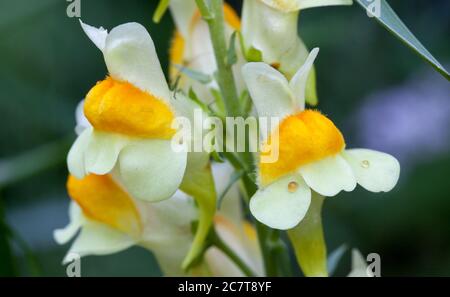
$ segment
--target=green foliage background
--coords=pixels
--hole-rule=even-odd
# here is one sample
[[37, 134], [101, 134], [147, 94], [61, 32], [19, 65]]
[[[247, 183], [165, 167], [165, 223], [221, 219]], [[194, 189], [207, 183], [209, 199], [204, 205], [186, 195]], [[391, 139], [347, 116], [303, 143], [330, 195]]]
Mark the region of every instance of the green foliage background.
[[[65, 268], [60, 263], [69, 246], [60, 247], [53, 242], [51, 231], [67, 224], [67, 205], [69, 200], [65, 192], [66, 169], [64, 159], [66, 151], [74, 137], [74, 108], [95, 82], [104, 78], [106, 71], [101, 54], [83, 33], [76, 18], [68, 18], [66, 14], [67, 1], [62, 0], [7, 0], [0, 3], [0, 276], [26, 275], [65, 276]], [[326, 236], [330, 251], [344, 243], [360, 248], [363, 253], [377, 252], [382, 255], [382, 275], [450, 275], [450, 151], [444, 153], [410, 167], [395, 190], [387, 194], [372, 194], [360, 189], [326, 201], [324, 211]], [[320, 109], [330, 116], [343, 131], [350, 147], [359, 145], [353, 122], [348, 119], [362, 104], [362, 99], [376, 91], [401, 85], [419, 73], [432, 69], [366, 15], [357, 5], [349, 8], [337, 7], [307, 10], [300, 15], [301, 33], [307, 45], [321, 47], [321, 54], [317, 63]], [[160, 25], [152, 24], [151, 17], [157, 2], [149, 0], [82, 0], [82, 20], [89, 24], [109, 28], [128, 21], [135, 21], [144, 25], [152, 35], [163, 64], [167, 67], [167, 56], [173, 25], [169, 16], [164, 17]], [[415, 34], [443, 64], [450, 62], [450, 3], [445, 0], [426, 1], [414, 0], [406, 1], [390, 0], [391, 5]], [[159, 275], [159, 270], [152, 256], [142, 249], [133, 248], [120, 254], [103, 257], [88, 257], [82, 261], [83, 276], [125, 276]], [[344, 275], [349, 268], [349, 255], [338, 268], [338, 275]], [[37, 175], [29, 176], [26, 171], [34, 166], [47, 168]], [[21, 154], [31, 151], [38, 155], [37, 160]], [[434, 81], [445, 80], [438, 75], [431, 75]], [[238, 7], [239, 1], [231, 1]], [[384, 121], [381, 113], [378, 120]]]

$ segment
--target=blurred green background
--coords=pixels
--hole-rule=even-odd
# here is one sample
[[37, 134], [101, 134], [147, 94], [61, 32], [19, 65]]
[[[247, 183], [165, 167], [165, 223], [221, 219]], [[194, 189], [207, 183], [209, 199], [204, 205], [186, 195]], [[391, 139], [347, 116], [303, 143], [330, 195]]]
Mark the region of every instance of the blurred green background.
[[[324, 211], [326, 236], [330, 251], [345, 243], [350, 247], [357, 247], [365, 254], [375, 252], [381, 255], [382, 276], [415, 276], [450, 275], [450, 87], [448, 82], [436, 73], [424, 62], [365, 14], [359, 6], [313, 9], [302, 12], [300, 19], [301, 35], [309, 47], [321, 47], [321, 53], [317, 62], [320, 109], [331, 117], [345, 133], [349, 147], [366, 147], [386, 151], [396, 156], [402, 163], [402, 175], [398, 187], [389, 194], [372, 194], [361, 190], [327, 199]], [[106, 70], [101, 54], [82, 32], [77, 19], [66, 16], [67, 1], [62, 0], [2, 0], [0, 6], [0, 275], [20, 275], [65, 276], [65, 268], [60, 263], [69, 246], [57, 246], [52, 237], [52, 230], [65, 226], [68, 221], [67, 208], [69, 200], [65, 191], [66, 168], [65, 155], [74, 137], [74, 108], [95, 82], [105, 77]], [[167, 68], [167, 55], [173, 24], [169, 16], [164, 17], [160, 25], [153, 24], [151, 19], [157, 0], [81, 0], [82, 20], [89, 24], [110, 29], [124, 22], [135, 21], [144, 25], [152, 35], [163, 65]], [[446, 0], [423, 1], [419, 0], [402, 1], [390, 0], [391, 5], [420, 40], [447, 68], [450, 61], [450, 2]], [[141, 248], [134, 248], [116, 255], [82, 259], [82, 276], [152, 276], [161, 275], [152, 256]], [[337, 271], [337, 275], [345, 275], [349, 268], [350, 259], [348, 252]], [[239, 9], [240, 1], [229, 1]]]

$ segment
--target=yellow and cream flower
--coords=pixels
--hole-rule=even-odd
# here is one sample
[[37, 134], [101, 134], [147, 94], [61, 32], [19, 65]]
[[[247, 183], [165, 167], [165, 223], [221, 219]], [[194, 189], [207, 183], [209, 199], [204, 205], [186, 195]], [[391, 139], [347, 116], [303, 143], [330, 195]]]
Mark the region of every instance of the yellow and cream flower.
[[172, 148], [171, 138], [176, 132], [170, 125], [177, 114], [171, 103], [171, 94], [159, 62], [152, 39], [144, 27], [136, 23], [128, 23], [116, 27], [109, 33], [102, 28], [97, 28], [81, 23], [83, 29], [87, 35], [102, 52], [110, 75], [99, 82], [89, 91], [84, 102], [83, 109], [90, 126], [83, 131], [70, 150], [67, 161], [70, 173], [81, 180], [88, 174], [105, 175], [115, 170], [116, 177], [134, 198], [149, 201], [159, 201], [171, 197], [180, 185], [184, 174], [187, 160], [187, 151]]
[[[218, 85], [214, 80], [205, 85], [183, 74], [175, 65], [184, 66], [188, 68], [213, 77], [217, 69], [217, 66], [208, 26], [202, 19], [194, 0], [171, 0], [170, 5], [170, 9], [176, 25], [176, 30], [172, 39], [170, 51], [170, 77], [172, 82], [176, 81], [180, 74], [179, 87], [183, 90], [187, 92], [191, 86], [199, 98], [208, 104], [212, 103], [214, 99], [211, 93], [210, 89], [218, 89]], [[241, 26], [239, 17], [230, 5], [224, 3], [224, 12], [226, 36], [229, 40], [234, 31], [239, 31]], [[243, 82], [240, 72], [241, 67], [245, 63], [236, 38], [238, 59], [237, 63], [233, 66], [233, 70], [238, 89], [241, 91], [245, 88]]]
[[70, 262], [72, 254], [81, 257], [89, 255], [106, 255], [116, 253], [135, 245], [139, 245], [152, 251], [165, 275], [185, 275], [180, 265], [189, 249], [193, 238], [191, 230], [191, 223], [197, 218], [197, 212], [193, 200], [179, 192], [168, 200], [155, 203], [142, 202], [133, 198], [118, 182], [114, 175], [98, 175], [90, 174], [81, 179], [69, 175], [67, 185], [68, 193], [72, 200], [70, 207], [70, 222], [68, 226], [54, 232], [55, 240], [60, 244], [64, 244], [76, 237], [63, 263]]
[[[154, 203], [143, 202], [133, 198], [120, 184], [114, 174], [98, 175], [91, 174], [79, 179], [70, 175], [67, 182], [68, 193], [72, 200], [69, 209], [70, 222], [65, 228], [54, 231], [55, 240], [60, 244], [64, 244], [76, 237], [62, 263], [68, 263], [73, 260], [72, 256], [82, 257], [90, 255], [107, 255], [119, 252], [135, 245], [141, 246], [151, 251], [155, 256], [165, 276], [180, 276], [184, 275], [201, 276], [242, 276], [242, 273], [230, 259], [219, 250], [213, 247], [206, 252], [204, 261], [186, 272], [182, 267], [182, 263], [192, 244], [194, 239], [191, 228], [192, 222], [198, 220], [199, 214], [193, 199], [179, 191], [170, 199]], [[239, 196], [231, 193], [226, 202], [227, 206], [214, 219], [217, 232], [258, 275], [263, 275], [261, 254], [255, 232], [252, 226], [242, 218], [240, 209], [236, 208]], [[219, 185], [219, 189], [224, 188]]]
[[[352, 0], [245, 0], [242, 15], [242, 31], [244, 38], [245, 46], [247, 51], [252, 48], [258, 50], [262, 53], [262, 61], [276, 68], [290, 80], [305, 61], [308, 55], [308, 50], [298, 34], [298, 26], [299, 10], [308, 8], [332, 5], [347, 5], [352, 4]], [[309, 78], [306, 90], [306, 99], [309, 104], [316, 105], [317, 99], [315, 71], [313, 67]]]
[[278, 159], [272, 163], [260, 163], [258, 172], [260, 188], [250, 201], [251, 212], [261, 222], [275, 229], [289, 229], [295, 227], [304, 217], [311, 203], [311, 190], [327, 197], [335, 196], [342, 191], [353, 191], [358, 183], [367, 190], [374, 192], [388, 192], [395, 186], [399, 178], [400, 166], [395, 158], [387, 154], [365, 149], [347, 149], [343, 135], [332, 121], [318, 111], [305, 110], [305, 88], [308, 76], [318, 52], [317, 48], [311, 52], [305, 63], [289, 82], [279, 71], [264, 63], [248, 63], [243, 68], [243, 75], [260, 117], [277, 117], [281, 120], [278, 129], [274, 129], [270, 135], [263, 135], [263, 147], [277, 141], [279, 152]]

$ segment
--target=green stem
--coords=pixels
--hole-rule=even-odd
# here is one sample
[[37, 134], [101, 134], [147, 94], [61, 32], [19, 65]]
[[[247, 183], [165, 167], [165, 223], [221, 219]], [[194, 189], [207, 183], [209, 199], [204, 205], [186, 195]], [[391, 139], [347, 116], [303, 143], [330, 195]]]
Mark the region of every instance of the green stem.
[[[204, 0], [196, 0], [197, 5], [202, 16], [208, 25], [217, 65], [217, 73], [216, 77], [224, 102], [227, 116], [243, 116], [243, 109], [240, 103], [232, 69], [232, 65], [227, 62], [227, 58], [228, 48], [225, 33], [225, 27], [223, 7], [223, 0], [209, 0], [210, 5]], [[227, 157], [235, 168], [244, 169], [246, 172], [242, 179], [248, 199], [254, 195], [258, 188], [250, 175], [253, 171], [255, 166], [253, 156], [249, 151], [238, 155], [230, 154]], [[278, 276], [278, 263], [276, 263], [276, 257], [273, 257], [273, 252], [270, 246], [270, 239], [271, 229], [256, 221], [256, 228], [260, 245], [264, 260], [265, 271], [268, 276]], [[230, 249], [225, 251], [232, 252]]]
[[226, 111], [228, 116], [243, 116], [242, 112], [232, 69], [232, 65], [227, 62], [227, 56], [228, 48], [225, 33], [225, 27], [223, 7], [223, 0], [211, 0], [209, 9], [205, 0], [195, 0], [202, 16], [207, 23], [210, 31], [210, 35], [215, 55], [217, 66], [217, 81], [224, 100]]
[[195, 0], [199, 10], [202, 16], [205, 20], [206, 21], [210, 21], [213, 17], [210, 10], [208, 6], [204, 0]]
[[244, 274], [245, 276], [250, 277], [254, 277], [258, 275], [254, 272], [226, 243], [219, 237], [215, 231], [213, 231], [212, 234], [212, 242], [214, 246], [215, 246], [231, 259], [241, 270]]

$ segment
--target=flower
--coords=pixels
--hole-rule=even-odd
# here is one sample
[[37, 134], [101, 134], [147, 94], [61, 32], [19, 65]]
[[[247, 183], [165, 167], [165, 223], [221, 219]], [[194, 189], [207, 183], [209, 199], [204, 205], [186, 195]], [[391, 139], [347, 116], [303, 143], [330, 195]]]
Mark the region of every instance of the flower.
[[258, 175], [260, 188], [250, 201], [250, 211], [261, 222], [275, 229], [290, 229], [296, 226], [304, 217], [311, 203], [311, 190], [328, 197], [334, 196], [343, 191], [353, 191], [358, 183], [367, 190], [374, 192], [388, 192], [395, 186], [399, 178], [400, 166], [395, 158], [387, 154], [366, 149], [347, 149], [343, 135], [330, 119], [315, 110], [305, 110], [305, 88], [309, 72], [319, 51], [316, 47], [311, 53], [304, 64], [289, 82], [283, 75], [265, 63], [248, 63], [243, 68], [243, 75], [260, 117], [278, 117], [281, 121], [277, 129], [273, 130], [269, 136], [263, 135], [263, 147], [278, 142], [279, 158], [273, 163], [259, 163]]
[[[242, 15], [242, 32], [247, 53], [255, 56], [250, 58], [254, 62], [262, 61], [275, 67], [289, 79], [293, 77], [297, 71], [305, 61], [308, 55], [308, 50], [298, 34], [298, 26], [299, 10], [313, 7], [317, 7], [331, 5], [347, 5], [353, 2], [349, 0], [260, 0], [245, 0]], [[306, 90], [306, 99], [309, 104], [314, 105], [318, 103], [316, 88], [315, 71], [313, 67], [309, 78]], [[259, 51], [259, 55], [254, 54], [255, 51]]]
[[181, 263], [192, 242], [191, 223], [196, 219], [197, 213], [193, 200], [179, 192], [169, 200], [155, 203], [145, 203], [135, 199], [121, 187], [113, 175], [98, 175], [90, 174], [81, 179], [69, 175], [67, 186], [69, 194], [72, 199], [70, 207], [70, 222], [68, 226], [54, 232], [55, 240], [60, 244], [65, 244], [70, 240], [80, 231], [63, 262], [67, 263], [71, 261], [71, 255], [75, 254], [81, 257], [89, 255], [106, 255], [119, 252], [135, 245], [140, 245], [152, 251], [157, 259], [165, 275], [185, 275], [181, 267]]
[[186, 168], [187, 154], [184, 150], [173, 150], [171, 139], [176, 131], [172, 127], [172, 121], [178, 113], [171, 103], [172, 97], [159, 62], [152, 39], [144, 27], [136, 23], [127, 23], [114, 28], [109, 34], [102, 28], [97, 29], [81, 22], [82, 28], [88, 36], [102, 52], [110, 75], [95, 85], [87, 94], [84, 104], [84, 113], [91, 126], [83, 131], [70, 150], [67, 161], [70, 173], [79, 179], [91, 174], [102, 175], [109, 174], [114, 170], [117, 179], [135, 198], [150, 201], [159, 201], [171, 197], [180, 185]]
[[[117, 181], [114, 175], [98, 175], [90, 174], [81, 179], [69, 175], [67, 189], [72, 200], [69, 210], [70, 223], [63, 229], [55, 230], [54, 235], [56, 241], [60, 244], [64, 244], [77, 236], [62, 263], [70, 263], [74, 254], [80, 257], [91, 255], [106, 255], [116, 253], [135, 245], [142, 246], [154, 254], [165, 276], [191, 275], [196, 276], [242, 276], [242, 273], [228, 257], [216, 248], [211, 247], [206, 251], [205, 260], [187, 271], [182, 268], [182, 263], [191, 246], [194, 239], [191, 229], [192, 223], [198, 219], [199, 214], [193, 200], [179, 190], [171, 199], [153, 203], [144, 202], [133, 198]], [[236, 215], [241, 211], [236, 209], [238, 195], [232, 195], [226, 202], [231, 205], [215, 217], [216, 227], [218, 233], [236, 252], [249, 266], [262, 275], [262, 266], [261, 255], [254, 228], [240, 216], [238, 220]]]
[[[178, 86], [186, 93], [191, 86], [197, 95], [204, 103], [211, 104], [214, 100], [214, 96], [211, 94], [210, 89], [218, 89], [217, 81], [213, 80], [207, 84], [202, 83], [183, 74], [176, 66], [183, 66], [214, 78], [217, 67], [209, 30], [207, 23], [203, 21], [194, 0], [172, 0], [170, 3], [170, 9], [173, 16], [176, 27], [171, 43], [170, 54], [170, 77], [172, 82], [177, 81], [177, 77], [181, 75]], [[226, 38], [229, 39], [234, 31], [239, 31], [241, 26], [239, 17], [230, 5], [224, 3], [224, 7], [225, 28]], [[238, 90], [240, 91], [244, 90], [244, 86], [240, 70], [245, 61], [239, 49], [239, 45], [236, 43], [236, 50], [238, 58], [237, 63], [233, 66], [233, 70]]]

